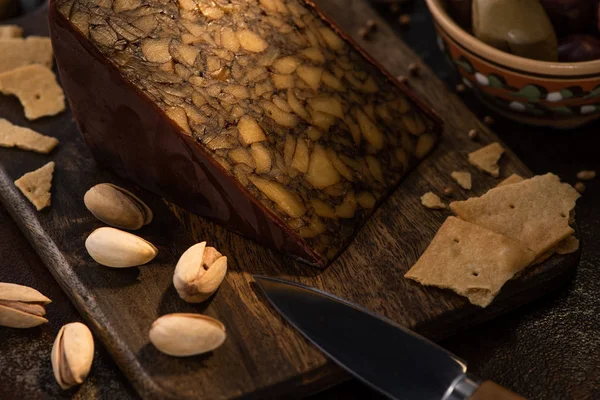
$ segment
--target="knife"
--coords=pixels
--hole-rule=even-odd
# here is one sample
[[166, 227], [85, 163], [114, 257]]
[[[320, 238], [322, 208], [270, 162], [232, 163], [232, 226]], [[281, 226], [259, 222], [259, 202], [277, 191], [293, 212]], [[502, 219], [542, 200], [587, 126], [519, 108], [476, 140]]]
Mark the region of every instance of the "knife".
[[491, 381], [484, 382], [466, 373], [466, 363], [451, 353], [413, 332], [347, 301], [321, 291], [296, 283], [263, 276], [253, 276], [256, 282], [274, 308], [293, 326], [332, 360], [364, 383], [391, 399], [414, 400], [524, 400], [524, 398]]

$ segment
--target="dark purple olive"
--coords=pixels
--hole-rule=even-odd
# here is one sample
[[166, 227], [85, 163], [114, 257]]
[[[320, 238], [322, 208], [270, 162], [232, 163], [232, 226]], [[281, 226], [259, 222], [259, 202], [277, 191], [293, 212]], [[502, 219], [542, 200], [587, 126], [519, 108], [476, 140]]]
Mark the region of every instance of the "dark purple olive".
[[596, 0], [540, 0], [541, 3], [553, 24], [558, 36], [574, 33], [578, 33], [589, 32], [593, 29]]
[[464, 29], [468, 31], [471, 29], [472, 21], [472, 0], [447, 0], [446, 3], [448, 12], [452, 19], [460, 26]]
[[596, 60], [600, 60], [600, 39], [597, 38], [591, 35], [581, 34], [573, 34], [560, 39], [559, 42], [558, 53], [559, 61], [566, 62], [575, 62]]

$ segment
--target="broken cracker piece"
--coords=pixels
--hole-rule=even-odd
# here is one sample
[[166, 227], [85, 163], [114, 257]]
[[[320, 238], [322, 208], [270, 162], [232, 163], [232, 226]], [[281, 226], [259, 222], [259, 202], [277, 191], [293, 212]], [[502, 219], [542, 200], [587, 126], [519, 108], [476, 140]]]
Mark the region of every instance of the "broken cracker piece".
[[455, 217], [448, 217], [437, 233], [428, 247], [411, 269], [406, 273], [405, 277], [426, 285], [450, 289], [463, 296], [467, 297], [471, 303], [483, 307], [489, 305], [505, 283], [534, 260], [534, 252], [517, 242], [507, 237], [474, 224], [459, 219]]
[[572, 235], [559, 242], [555, 249], [555, 253], [563, 255], [573, 253], [579, 249], [579, 239]]
[[3, 25], [1, 26], [0, 27], [0, 39], [22, 38], [23, 34], [23, 29], [20, 27], [16, 25]]
[[62, 89], [58, 84], [54, 73], [47, 67], [37, 64], [22, 67], [6, 72], [0, 74], [0, 92], [17, 96], [24, 108], [25, 115], [30, 121], [44, 116], [50, 116], [55, 115], [65, 110], [65, 97]]
[[467, 172], [454, 171], [451, 173], [451, 177], [464, 189], [469, 190], [472, 188], [472, 182], [471, 173]]
[[517, 174], [513, 174], [511, 175], [499, 183], [496, 187], [500, 187], [505, 185], [509, 185], [515, 183], [521, 182], [526, 179]]
[[499, 169], [498, 162], [505, 150], [499, 143], [495, 142], [491, 144], [468, 154], [468, 162], [481, 170], [495, 177], [499, 177]]
[[28, 150], [44, 154], [47, 154], [55, 148], [58, 143], [58, 139], [41, 134], [28, 128], [14, 125], [8, 121], [0, 118], [0, 147], [16, 147], [23, 150]]
[[444, 209], [448, 207], [441, 201], [440, 197], [435, 194], [432, 192], [428, 192], [421, 196], [421, 201], [422, 205], [430, 209]]
[[555, 253], [554, 249], [551, 249], [547, 251], [538, 256], [532, 263], [531, 265], [538, 265], [544, 262], [551, 257]]
[[24, 174], [22, 177], [15, 181], [15, 184], [19, 189], [39, 211], [43, 209], [51, 204], [51, 186], [55, 164], [54, 162], [50, 162], [34, 171]]
[[21, 67], [34, 64], [40, 64], [51, 68], [53, 64], [53, 53], [50, 38], [45, 37], [30, 36], [26, 38], [6, 38], [0, 39], [0, 73], [12, 70]]
[[534, 250], [536, 257], [551, 249], [562, 240], [574, 232], [569, 225], [569, 216], [575, 205], [576, 201], [580, 196], [573, 187], [565, 183], [561, 183], [559, 177], [550, 173], [516, 183], [491, 189], [483, 196], [462, 201], [455, 201], [450, 204], [451, 210], [460, 218], [504, 235], [520, 242], [524, 245]]

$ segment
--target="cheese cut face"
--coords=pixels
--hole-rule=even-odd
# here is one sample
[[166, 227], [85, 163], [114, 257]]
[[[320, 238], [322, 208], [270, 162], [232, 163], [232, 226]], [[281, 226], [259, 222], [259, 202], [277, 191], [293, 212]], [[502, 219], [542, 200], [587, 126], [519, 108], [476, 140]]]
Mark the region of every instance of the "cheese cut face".
[[325, 265], [342, 251], [378, 204], [395, 188], [403, 175], [431, 150], [440, 130], [438, 120], [364, 56], [303, 0], [170, 0], [55, 0], [50, 11], [51, 34], [62, 79], [78, 123], [96, 158], [151, 190], [262, 243], [314, 264]]

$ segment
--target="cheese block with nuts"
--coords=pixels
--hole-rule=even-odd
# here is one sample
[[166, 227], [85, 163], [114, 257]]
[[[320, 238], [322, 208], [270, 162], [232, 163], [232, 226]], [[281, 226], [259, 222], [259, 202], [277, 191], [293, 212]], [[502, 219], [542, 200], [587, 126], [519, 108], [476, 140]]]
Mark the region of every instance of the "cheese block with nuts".
[[257, 241], [315, 265], [325, 266], [343, 250], [373, 211], [397, 185], [402, 176], [432, 149], [440, 130], [440, 122], [404, 88], [400, 86], [306, 1], [302, 0], [55, 0], [50, 5], [51, 36], [61, 78], [83, 136], [99, 161], [155, 193]]

